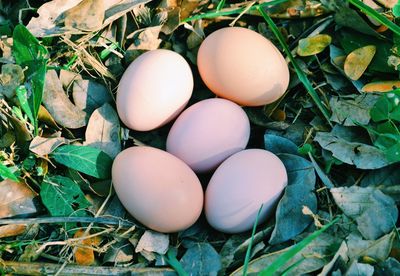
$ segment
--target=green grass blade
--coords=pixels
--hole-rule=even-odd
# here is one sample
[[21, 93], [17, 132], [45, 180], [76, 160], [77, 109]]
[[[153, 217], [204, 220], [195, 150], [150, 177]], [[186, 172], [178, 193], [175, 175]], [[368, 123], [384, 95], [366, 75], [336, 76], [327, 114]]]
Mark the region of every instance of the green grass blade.
[[262, 204], [257, 214], [257, 216], [255, 222], [253, 226], [251, 238], [246, 252], [245, 259], [243, 267], [243, 276], [245, 276], [247, 273], [248, 265], [250, 261], [252, 245], [253, 245], [254, 238], [260, 215], [263, 207], [263, 204]]
[[273, 275], [290, 260], [298, 253], [308, 245], [316, 238], [333, 225], [341, 218], [337, 217], [336, 219], [325, 225], [320, 229], [314, 232], [306, 238], [278, 257], [272, 264], [262, 271], [261, 271], [259, 275], [262, 276], [269, 276]]
[[264, 18], [267, 23], [276, 37], [279, 41], [289, 59], [293, 66], [300, 80], [315, 103], [328, 123], [331, 125], [329, 112], [322, 102], [317, 93], [314, 89], [311, 83], [305, 74], [297, 63], [292, 54], [282, 35], [273, 21], [267, 13], [260, 7], [258, 7], [258, 10]]
[[18, 179], [8, 167], [1, 163], [0, 164], [0, 176], [4, 179], [9, 179], [14, 181], [18, 181]]
[[170, 248], [167, 253], [167, 255], [165, 258], [165, 259], [168, 263], [176, 272], [179, 276], [189, 276], [189, 275], [183, 268], [180, 262], [177, 260], [176, 255], [176, 254], [173, 249]]
[[219, 10], [218, 8], [215, 10], [202, 14], [195, 15], [191, 17], [185, 19], [180, 22], [183, 23], [189, 22], [195, 20], [204, 19], [217, 18], [215, 17], [234, 15], [243, 13], [245, 11], [248, 12], [256, 10], [258, 7], [267, 8], [280, 4], [290, 1], [288, 0], [276, 0], [272, 1], [253, 6], [251, 7], [246, 11], [247, 7], [232, 9]]
[[378, 12], [372, 8], [362, 2], [358, 0], [346, 0], [350, 3], [358, 8], [363, 12], [377, 21], [382, 24], [389, 28], [391, 30], [398, 35], [400, 35], [400, 27]]

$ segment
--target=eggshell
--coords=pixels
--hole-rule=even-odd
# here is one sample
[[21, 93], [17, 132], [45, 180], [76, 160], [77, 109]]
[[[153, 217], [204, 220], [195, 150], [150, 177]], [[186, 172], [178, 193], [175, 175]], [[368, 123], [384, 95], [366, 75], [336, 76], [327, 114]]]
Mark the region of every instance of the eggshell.
[[196, 172], [204, 172], [215, 168], [223, 161], [231, 155], [245, 148], [248, 142], [250, 133], [250, 125], [248, 117], [241, 107], [230, 101], [223, 99], [209, 99], [198, 102], [187, 109], [177, 118], [168, 135], [166, 145], [167, 151], [178, 157], [191, 167]]
[[169, 50], [159, 49], [144, 53], [131, 63], [124, 73], [120, 81], [117, 93], [116, 103], [119, 116], [125, 125], [132, 129], [140, 131], [146, 131], [154, 129], [167, 123], [173, 119], [183, 110], [191, 96], [193, 88], [193, 76], [190, 67], [184, 58], [178, 54]]
[[202, 79], [210, 90], [219, 96], [233, 101], [239, 104], [247, 106], [259, 106], [274, 102], [282, 96], [288, 87], [289, 81], [289, 70], [284, 58], [277, 48], [266, 38], [254, 31], [245, 28], [235, 27], [226, 27], [218, 30], [209, 35], [203, 42], [199, 49], [197, 59], [198, 68]]
[[223, 162], [217, 169], [213, 175], [206, 190], [205, 201], [205, 211], [206, 217], [210, 225], [216, 229], [228, 233], [236, 233], [248, 230], [252, 228], [254, 224], [259, 210], [262, 204], [264, 205], [259, 218], [259, 223], [263, 222], [270, 216], [276, 205], [282, 192], [287, 184], [287, 175], [285, 167], [278, 157], [271, 152], [259, 149], [250, 149], [239, 152], [233, 155]]
[[118, 154], [113, 164], [112, 171], [112, 179], [115, 190], [121, 202], [130, 214], [143, 224], [154, 230], [165, 233], [181, 231], [189, 227], [197, 220], [201, 213], [203, 205], [203, 191], [200, 182], [194, 172], [183, 162], [174, 156], [164, 151], [150, 147], [131, 147]]

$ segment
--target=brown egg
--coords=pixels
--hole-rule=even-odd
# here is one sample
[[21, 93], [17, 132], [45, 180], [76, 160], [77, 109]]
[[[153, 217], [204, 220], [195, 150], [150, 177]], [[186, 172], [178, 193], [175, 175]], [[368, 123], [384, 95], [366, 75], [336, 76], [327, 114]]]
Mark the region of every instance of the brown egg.
[[245, 148], [248, 142], [250, 134], [250, 125], [248, 117], [241, 107], [229, 100], [213, 98], [201, 101], [193, 105], [180, 114], [169, 132], [166, 145], [167, 151], [181, 159], [187, 164], [196, 172], [205, 172], [215, 168], [223, 161], [231, 155]]
[[193, 86], [193, 76], [189, 65], [184, 58], [174, 51], [159, 49], [144, 53], [132, 62], [124, 73], [120, 81], [117, 93], [116, 103], [119, 116], [126, 126], [132, 129], [140, 131], [148, 131], [159, 127], [167, 123], [176, 117], [185, 107], [192, 94]]
[[281, 97], [287, 89], [289, 82], [289, 70], [284, 58], [277, 48], [266, 38], [254, 31], [245, 28], [235, 27], [228, 27], [217, 30], [211, 34], [204, 40], [199, 49], [197, 59], [198, 68], [202, 79], [209, 89], [217, 95], [245, 106], [258, 106], [272, 103]]
[[205, 211], [206, 217], [210, 225], [220, 231], [228, 233], [237, 233], [249, 230], [252, 228], [256, 220], [259, 209], [263, 205], [258, 222], [262, 223], [271, 215], [288, 181], [286, 169], [280, 159], [272, 153], [268, 151], [260, 149], [250, 149], [236, 153], [224, 161], [217, 169], [213, 175], [207, 187], [205, 198]]
[[180, 231], [189, 227], [197, 220], [201, 213], [203, 205], [203, 191], [200, 182], [195, 174], [186, 164], [176, 157], [162, 150], [150, 147], [131, 147], [119, 153], [113, 163], [112, 172], [112, 179], [115, 190], [121, 202], [131, 215], [147, 227], [157, 231], [167, 233]]

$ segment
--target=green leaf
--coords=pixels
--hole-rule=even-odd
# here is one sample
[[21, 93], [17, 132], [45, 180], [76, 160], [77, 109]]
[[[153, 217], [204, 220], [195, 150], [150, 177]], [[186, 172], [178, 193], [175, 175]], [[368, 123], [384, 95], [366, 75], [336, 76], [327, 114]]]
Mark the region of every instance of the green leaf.
[[73, 215], [78, 216], [86, 216], [84, 209], [90, 206], [79, 186], [69, 178], [57, 175], [57, 176], [46, 177], [43, 181], [41, 187], [40, 196], [44, 205], [48, 210], [52, 216], [69, 216]]
[[13, 35], [13, 54], [17, 63], [22, 67], [26, 67], [25, 75], [27, 88], [30, 93], [28, 100], [34, 120], [35, 131], [36, 135], [38, 130], [37, 122], [37, 118], [43, 95], [44, 85], [48, 56], [48, 52], [46, 48], [40, 44], [38, 40], [33, 36], [25, 26], [21, 25], [17, 25], [14, 30]]
[[289, 139], [284, 137], [272, 134], [266, 133], [264, 135], [264, 141], [265, 149], [275, 154], [285, 153], [292, 154], [296, 155], [298, 153], [298, 149], [296, 144]]
[[400, 4], [399, 2], [393, 7], [392, 11], [394, 16], [399, 17], [400, 15]]
[[331, 36], [324, 34], [318, 34], [318, 35], [301, 39], [299, 40], [299, 44], [297, 50], [298, 55], [303, 56], [311, 56], [322, 52], [326, 47], [330, 45], [332, 40]]
[[395, 226], [398, 216], [398, 210], [394, 201], [392, 198], [384, 194], [379, 190], [373, 187], [363, 187], [354, 186], [350, 187], [343, 187], [330, 189], [333, 198], [338, 206], [343, 212], [347, 216], [355, 220], [358, 226], [358, 229], [364, 238], [371, 240], [375, 240], [385, 234], [389, 233]]
[[28, 101], [28, 97], [26, 87], [21, 85], [22, 86], [17, 87], [16, 90], [16, 94], [22, 109], [28, 117], [32, 124], [35, 124], [35, 120], [33, 117], [33, 115], [30, 107]]
[[92, 147], [84, 146], [68, 145], [57, 148], [51, 155], [57, 162], [68, 167], [97, 178], [104, 179], [110, 178], [111, 174], [112, 159], [107, 154], [102, 151]]
[[13, 174], [13, 173], [8, 167], [1, 163], [0, 164], [0, 177], [4, 179], [10, 179], [14, 181], [18, 181], [17, 177]]
[[378, 122], [390, 119], [400, 122], [400, 90], [394, 90], [394, 91], [383, 94], [378, 100], [373, 107], [370, 112], [371, 117], [374, 122]]

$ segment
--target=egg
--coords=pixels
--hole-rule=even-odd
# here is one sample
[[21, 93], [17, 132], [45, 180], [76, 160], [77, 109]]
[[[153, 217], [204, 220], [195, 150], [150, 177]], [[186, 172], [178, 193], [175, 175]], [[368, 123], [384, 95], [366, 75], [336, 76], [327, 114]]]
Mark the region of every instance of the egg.
[[112, 168], [112, 180], [117, 195], [123, 205], [132, 216], [149, 228], [159, 232], [168, 233], [180, 231], [190, 227], [198, 218], [202, 212], [203, 204], [203, 191], [199, 180], [196, 175], [186, 164], [176, 157], [166, 152], [159, 149], [145, 146], [127, 148], [116, 156]]
[[201, 101], [184, 110], [174, 123], [168, 135], [166, 145], [167, 151], [181, 159], [187, 164], [196, 172], [205, 172], [215, 168], [223, 161], [231, 155], [245, 148], [248, 142], [250, 134], [250, 125], [248, 117], [241, 107], [230, 101], [223, 99], [214, 98]]
[[246, 231], [252, 228], [256, 220], [259, 209], [263, 205], [259, 218], [259, 223], [264, 222], [272, 213], [288, 181], [286, 169], [278, 157], [269, 151], [258, 149], [249, 149], [236, 153], [223, 162], [217, 169], [211, 178], [206, 190], [205, 197], [205, 212], [207, 220], [211, 226], [220, 231], [228, 233], [237, 233]]
[[289, 82], [289, 70], [284, 58], [277, 48], [266, 38], [254, 31], [245, 28], [237, 27], [226, 27], [218, 30], [209, 35], [203, 42], [199, 49], [197, 59], [198, 69], [201, 77], [208, 88], [218, 96], [231, 100], [241, 105], [248, 106], [259, 106], [271, 103], [275, 101], [281, 97], [287, 89]]
[[167, 123], [176, 117], [185, 107], [192, 94], [193, 88], [193, 77], [190, 66], [182, 56], [173, 51], [161, 49], [150, 51], [141, 55], [130, 64], [124, 73], [120, 81], [117, 92], [116, 103], [118, 114], [124, 124], [131, 129], [141, 131], [148, 131], [159, 127]]

